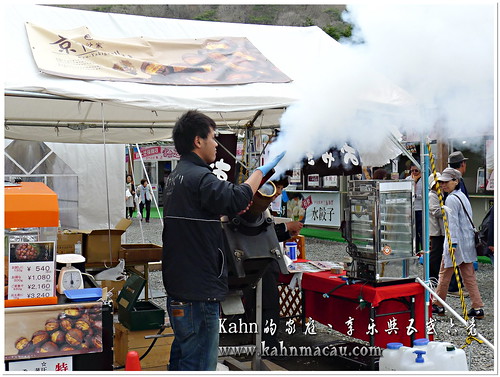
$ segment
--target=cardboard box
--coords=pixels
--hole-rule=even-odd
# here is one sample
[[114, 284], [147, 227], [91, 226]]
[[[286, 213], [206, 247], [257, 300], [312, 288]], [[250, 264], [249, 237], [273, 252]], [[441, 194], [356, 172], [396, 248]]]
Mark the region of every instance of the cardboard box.
[[[158, 334], [158, 330], [154, 330], [132, 331], [128, 329], [120, 323], [115, 323], [114, 350], [115, 364], [118, 366], [125, 366], [126, 356], [129, 351], [138, 351], [139, 357], [143, 355], [151, 344], [154, 339], [144, 339], [145, 336]], [[141, 362], [141, 368], [143, 371], [148, 370], [161, 370], [166, 371], [169, 360], [171, 345], [174, 338], [173, 336], [158, 338], [154, 346], [149, 353]], [[173, 334], [172, 328], [166, 328], [161, 334]]]
[[118, 297], [125, 283], [125, 280], [116, 281], [108, 280], [103, 280], [99, 282], [101, 288], [108, 288], [108, 292], [112, 293], [111, 299], [113, 300], [113, 310], [115, 313], [118, 309]]
[[150, 243], [151, 244], [122, 244], [119, 255], [119, 259], [125, 259], [126, 263], [129, 264], [135, 263], [142, 264], [152, 262], [157, 262], [162, 260], [162, 246]]
[[[121, 246], [121, 236], [130, 225], [132, 221], [128, 219], [122, 218], [115, 227], [115, 229], [81, 230], [76, 230], [83, 235], [84, 239], [83, 248], [83, 255], [86, 259], [86, 264], [98, 263], [100, 264], [114, 262], [118, 262], [120, 248]], [[111, 244], [111, 259], [110, 256], [110, 242]]]
[[58, 233], [57, 238], [57, 254], [82, 254], [83, 246], [83, 235], [80, 233]]

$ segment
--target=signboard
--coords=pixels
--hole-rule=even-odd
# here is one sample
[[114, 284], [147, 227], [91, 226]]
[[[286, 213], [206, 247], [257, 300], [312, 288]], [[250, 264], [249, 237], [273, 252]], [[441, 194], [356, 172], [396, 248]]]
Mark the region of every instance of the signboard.
[[320, 187], [320, 179], [319, 174], [311, 174], [307, 175], [307, 187]]
[[489, 191], [493, 191], [494, 189], [494, 140], [486, 140], [486, 148], [485, 146], [486, 152], [486, 190]]
[[305, 175], [317, 174], [321, 177], [329, 176], [350, 175], [359, 174], [362, 172], [361, 165], [361, 160], [358, 151], [346, 143], [339, 149], [333, 148], [322, 154], [319, 158], [314, 159], [314, 153], [308, 153], [307, 157], [304, 161], [304, 165], [303, 170]]
[[15, 360], [44, 358], [56, 356], [67, 356], [79, 354], [102, 352], [102, 303], [90, 302], [82, 302], [75, 304], [34, 306], [5, 309], [4, 354], [5, 360]]
[[9, 363], [9, 371], [24, 371], [47, 372], [62, 372], [73, 371], [73, 361], [72, 357], [55, 357], [53, 358], [40, 359], [19, 361]]
[[300, 221], [307, 225], [314, 225], [334, 227], [339, 227], [341, 222], [340, 196], [340, 192], [330, 192], [326, 193], [310, 191], [287, 191], [288, 199], [286, 206], [286, 217], [290, 218], [294, 221]]
[[331, 188], [335, 187], [338, 188], [338, 176], [330, 175], [332, 176], [324, 176], [323, 179], [323, 187], [327, 188]]
[[54, 242], [9, 242], [8, 289], [8, 300], [22, 299], [45, 298], [55, 296], [55, 259]]
[[[140, 147], [140, 154], [134, 147], [133, 157], [134, 161], [140, 160], [142, 155], [143, 161], [152, 161], [175, 160], [179, 160], [180, 156], [175, 149], [173, 145], [171, 146], [162, 146]], [[126, 158], [126, 162], [128, 162], [130, 158], [127, 152]], [[128, 152], [128, 148], [126, 151]]]
[[228, 182], [236, 183], [237, 164], [233, 156], [236, 156], [237, 152], [237, 136], [234, 134], [219, 134], [216, 138], [218, 144], [215, 162], [210, 165], [213, 169], [213, 173], [220, 179]]
[[266, 58], [246, 37], [219, 37], [177, 40], [156, 40], [138, 37], [115, 39], [96, 36], [85, 26], [69, 30], [52, 30], [27, 22], [26, 29], [33, 56], [40, 71], [57, 76], [90, 80], [124, 81], [144, 83], [176, 85], [231, 85], [264, 82], [265, 83], [284, 83], [292, 81]]

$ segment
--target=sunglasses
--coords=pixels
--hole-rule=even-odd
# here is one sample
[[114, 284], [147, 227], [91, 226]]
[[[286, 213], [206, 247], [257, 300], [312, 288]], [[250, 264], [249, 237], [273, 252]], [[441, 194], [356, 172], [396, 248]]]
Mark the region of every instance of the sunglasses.
[[412, 169], [409, 171], [414, 172], [421, 172], [417, 169]]

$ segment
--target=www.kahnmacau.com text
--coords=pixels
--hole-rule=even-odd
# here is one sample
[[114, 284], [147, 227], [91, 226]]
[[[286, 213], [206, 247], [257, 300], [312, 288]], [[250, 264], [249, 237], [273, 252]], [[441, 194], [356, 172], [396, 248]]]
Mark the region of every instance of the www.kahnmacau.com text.
[[[310, 346], [285, 346], [282, 340], [279, 343], [279, 347], [275, 347], [266, 346], [265, 341], [261, 342], [261, 357], [319, 357], [323, 356], [330, 357], [380, 357], [382, 353], [382, 348], [373, 346], [358, 346], [350, 347], [338, 345]], [[256, 351], [256, 346], [252, 345], [246, 346], [219, 346], [219, 356], [252, 356]]]

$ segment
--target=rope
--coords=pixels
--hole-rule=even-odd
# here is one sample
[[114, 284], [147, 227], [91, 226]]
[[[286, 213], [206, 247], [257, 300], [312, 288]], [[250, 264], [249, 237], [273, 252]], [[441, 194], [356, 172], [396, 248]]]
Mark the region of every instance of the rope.
[[[463, 316], [466, 321], [468, 321], [467, 306], [465, 302], [465, 298], [463, 292], [462, 286], [460, 280], [458, 267], [456, 263], [455, 250], [452, 246], [452, 242], [448, 221], [444, 207], [443, 195], [437, 178], [434, 155], [433, 155], [429, 141], [427, 141], [427, 148], [429, 153], [431, 168], [440, 204], [441, 212], [442, 213], [445, 232], [448, 244], [449, 251], [451, 258], [459, 291], [459, 295], [460, 299]], [[466, 344], [462, 348], [469, 344], [471, 344], [472, 340], [476, 340], [481, 343], [479, 340], [474, 337], [471, 333], [471, 330], [468, 326], [467, 330], [468, 336], [466, 340]]]

